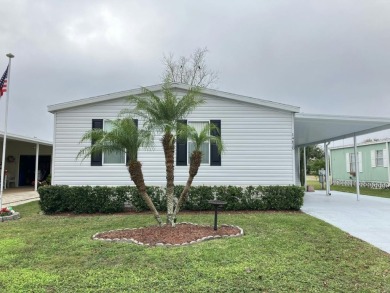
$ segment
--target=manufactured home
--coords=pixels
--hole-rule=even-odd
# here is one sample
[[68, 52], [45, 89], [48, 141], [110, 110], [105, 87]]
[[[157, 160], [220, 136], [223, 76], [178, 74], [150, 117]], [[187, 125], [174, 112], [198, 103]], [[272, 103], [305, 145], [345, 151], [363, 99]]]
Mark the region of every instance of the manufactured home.
[[[390, 128], [390, 119], [333, 116], [300, 114], [298, 107], [211, 89], [202, 89], [202, 95], [206, 102], [193, 111], [187, 118], [187, 123], [199, 128], [206, 123], [218, 124], [226, 150], [220, 157], [208, 145], [204, 150], [204, 157], [198, 174], [194, 181], [194, 185], [290, 185], [299, 184], [299, 167], [298, 148], [307, 145], [330, 141], [341, 136], [346, 137], [375, 130]], [[110, 128], [110, 119], [116, 119], [121, 109], [133, 107], [128, 102], [127, 96], [144, 94], [143, 88], [130, 90], [48, 106], [48, 111], [54, 114], [54, 127], [52, 173], [52, 183], [70, 185], [99, 185], [116, 186], [132, 184], [126, 168], [125, 154], [104, 154], [83, 160], [76, 159], [78, 152], [89, 143], [80, 144], [81, 137], [87, 131], [93, 128]], [[160, 137], [156, 137], [154, 150], [139, 150], [138, 159], [142, 162], [146, 185], [165, 185], [165, 172], [164, 155], [160, 141]], [[188, 175], [188, 146], [176, 150], [175, 184], [184, 184]], [[171, 88], [178, 97], [184, 95], [190, 86], [174, 83]], [[154, 85], [146, 88], [158, 95], [162, 94], [162, 85]], [[139, 120], [138, 125], [142, 128], [143, 121]]]
[[390, 141], [384, 140], [385, 141], [368, 142], [357, 145], [358, 163], [358, 168], [355, 167], [355, 155], [353, 146], [345, 146], [335, 147], [330, 150], [331, 158], [331, 163], [332, 183], [338, 185], [345, 185], [350, 186], [354, 184], [356, 180], [356, 172], [359, 171], [360, 182], [360, 186], [364, 186], [372, 188], [384, 188], [390, 186], [389, 153], [389, 145]]

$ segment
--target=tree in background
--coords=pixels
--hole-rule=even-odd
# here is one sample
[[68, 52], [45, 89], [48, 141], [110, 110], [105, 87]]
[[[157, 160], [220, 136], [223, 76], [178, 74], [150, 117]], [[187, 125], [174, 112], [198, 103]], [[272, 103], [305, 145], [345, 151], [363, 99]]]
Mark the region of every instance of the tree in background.
[[208, 52], [208, 48], [197, 48], [194, 53], [189, 57], [181, 56], [176, 59], [172, 53], [167, 56], [164, 55], [163, 62], [165, 66], [165, 71], [163, 75], [163, 81], [167, 80], [173, 83], [175, 82], [187, 84], [191, 86], [203, 87], [207, 88], [210, 87], [216, 83], [218, 79], [218, 73], [207, 68], [206, 61], [206, 55]]
[[[307, 146], [306, 149], [306, 155], [307, 169], [306, 167], [307, 174], [316, 175], [318, 175], [318, 171], [323, 168], [325, 168], [325, 155], [324, 150], [318, 145], [314, 145], [316, 146]], [[304, 157], [304, 153], [303, 148], [300, 148], [300, 177], [301, 185], [304, 185], [304, 163], [303, 159]]]

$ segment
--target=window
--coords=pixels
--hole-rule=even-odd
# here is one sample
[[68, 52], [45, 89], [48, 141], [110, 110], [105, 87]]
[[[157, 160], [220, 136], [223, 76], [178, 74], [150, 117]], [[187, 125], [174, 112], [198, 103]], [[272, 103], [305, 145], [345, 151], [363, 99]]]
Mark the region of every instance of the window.
[[[218, 152], [217, 146], [215, 142], [207, 142], [202, 146], [201, 150], [203, 154], [202, 163], [204, 164], [208, 164], [211, 166], [222, 166], [222, 160], [221, 156]], [[192, 142], [189, 144], [187, 139], [176, 139], [176, 166], [187, 166], [188, 161], [190, 152], [189, 149], [193, 150], [194, 146]], [[212, 120], [200, 122], [193, 121], [188, 123], [187, 120], [181, 120], [177, 122], [185, 124], [189, 124], [199, 130], [209, 123], [213, 124], [217, 127], [219, 131], [214, 130], [210, 133], [217, 137], [221, 137], [221, 120]]]
[[349, 153], [349, 160], [350, 168], [349, 168], [351, 173], [354, 172], [355, 172], [355, 154], [353, 153]]
[[[210, 142], [208, 141], [203, 143], [200, 149], [202, 153], [202, 159], [201, 164], [210, 164]], [[198, 133], [207, 125], [210, 123], [208, 122], [190, 122], [189, 120], [188, 125], [189, 125], [195, 128]], [[190, 157], [192, 153], [195, 148], [195, 145], [193, 141], [188, 140], [188, 162], [190, 162]]]
[[383, 158], [383, 150], [376, 150], [375, 156], [375, 160], [376, 166], [384, 167], [382, 166], [384, 166], [383, 161], [384, 161]]
[[[349, 173], [356, 173], [356, 161], [355, 154], [353, 153], [346, 153], [346, 171]], [[363, 172], [363, 167], [362, 152], [358, 152], [358, 168], [359, 172]]]
[[[125, 164], [125, 152], [123, 151], [117, 151], [113, 152], [109, 152], [111, 153], [105, 152], [103, 152], [103, 163], [106, 164]], [[105, 120], [104, 123], [104, 129], [105, 131], [109, 131], [112, 130], [112, 122], [108, 120]]]

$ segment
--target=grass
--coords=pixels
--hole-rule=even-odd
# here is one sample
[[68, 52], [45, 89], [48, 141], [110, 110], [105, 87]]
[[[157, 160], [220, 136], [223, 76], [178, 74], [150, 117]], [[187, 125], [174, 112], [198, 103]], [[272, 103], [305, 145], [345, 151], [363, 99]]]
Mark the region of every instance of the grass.
[[[360, 187], [360, 194], [379, 197], [388, 198], [390, 198], [390, 189], [373, 189], [365, 187]], [[343, 192], [356, 194], [356, 187], [348, 186], [331, 185], [331, 190], [333, 190]], [[317, 190], [321, 190], [322, 188], [321, 183], [318, 182], [318, 178], [316, 181], [312, 175], [308, 181], [307, 179], [307, 184], [312, 186]]]
[[[109, 243], [90, 240], [91, 236], [97, 232], [128, 227], [139, 227], [154, 224], [151, 214], [91, 216], [40, 216], [37, 201], [16, 207], [23, 217], [17, 221], [0, 223], [0, 292], [390, 292], [390, 256], [370, 245], [352, 237], [336, 228], [302, 213], [267, 212], [220, 214], [218, 222], [237, 225], [244, 229], [245, 236], [239, 238], [219, 239], [184, 247], [145, 247], [123, 243]], [[213, 214], [187, 213], [180, 216], [179, 220], [212, 225]]]

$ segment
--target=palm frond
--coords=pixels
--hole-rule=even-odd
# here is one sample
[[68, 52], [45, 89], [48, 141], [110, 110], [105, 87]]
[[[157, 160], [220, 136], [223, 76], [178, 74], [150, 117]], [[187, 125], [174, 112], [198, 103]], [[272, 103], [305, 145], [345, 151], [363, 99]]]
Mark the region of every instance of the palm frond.
[[[194, 151], [200, 151], [203, 144], [207, 142], [214, 143], [217, 145], [218, 152], [219, 154], [223, 153], [224, 149], [225, 149], [224, 144], [219, 134], [219, 128], [215, 125], [211, 123], [206, 125], [198, 132], [193, 126], [185, 124], [179, 123], [177, 135], [179, 139], [188, 139], [194, 143]], [[217, 131], [218, 135], [212, 135], [212, 133]]]
[[127, 97], [129, 102], [134, 105], [134, 109], [126, 109], [121, 111], [121, 115], [135, 115], [141, 118], [144, 122], [143, 128], [149, 131], [157, 132], [170, 133], [177, 131], [177, 121], [183, 119], [189, 114], [198, 106], [204, 102], [204, 99], [200, 97], [200, 88], [196, 87], [192, 88], [181, 98], [174, 94], [171, 83], [167, 79], [162, 87], [162, 97], [160, 97], [155, 93], [146, 88], [142, 88], [143, 94], [141, 95]]
[[95, 142], [91, 145], [81, 149], [76, 158], [82, 158], [82, 160], [94, 153], [106, 152], [109, 153], [127, 150], [126, 151], [131, 159], [136, 159], [138, 151], [140, 147], [149, 148], [153, 148], [153, 136], [150, 132], [138, 129], [132, 118], [128, 117], [123, 119], [109, 120], [112, 124], [112, 128], [109, 132], [101, 129], [94, 129], [89, 131], [84, 134], [80, 142], [80, 143], [90, 141]]

